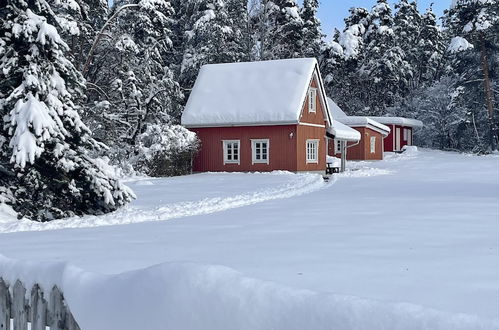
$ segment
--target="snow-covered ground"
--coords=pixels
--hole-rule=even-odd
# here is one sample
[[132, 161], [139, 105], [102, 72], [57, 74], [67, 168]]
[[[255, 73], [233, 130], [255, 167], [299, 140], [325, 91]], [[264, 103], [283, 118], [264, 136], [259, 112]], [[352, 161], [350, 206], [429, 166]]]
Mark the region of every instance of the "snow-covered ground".
[[[317, 175], [267, 174], [207, 174], [165, 179], [146, 179], [128, 183], [139, 197], [130, 207], [111, 215], [35, 225], [6, 218], [0, 224], [0, 253], [8, 258], [41, 261], [68, 261], [72, 265], [54, 264], [38, 276], [38, 281], [62, 283], [82, 329], [100, 329], [94, 312], [105, 309], [110, 320], [119, 309], [128, 323], [122, 329], [132, 328], [134, 309], [149, 300], [154, 304], [142, 320], [152, 317], [152, 322], [170, 321], [168, 329], [180, 326], [184, 329], [411, 329], [499, 329], [499, 155], [481, 157], [424, 150], [400, 155], [390, 154], [385, 161], [350, 163], [350, 171], [325, 185]], [[39, 264], [26, 264], [0, 258], [0, 272], [32, 279]], [[97, 296], [100, 302], [91, 306], [87, 303]], [[131, 292], [123, 293], [122, 287], [134, 286]], [[120, 301], [115, 309], [104, 308]]]

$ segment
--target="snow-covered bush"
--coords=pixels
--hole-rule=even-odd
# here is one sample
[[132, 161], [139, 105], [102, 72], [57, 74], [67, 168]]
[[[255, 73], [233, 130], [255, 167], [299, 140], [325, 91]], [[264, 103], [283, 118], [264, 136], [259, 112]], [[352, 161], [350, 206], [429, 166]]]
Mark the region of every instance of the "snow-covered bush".
[[144, 133], [138, 137], [137, 155], [135, 157], [135, 169], [152, 176], [172, 176], [190, 173], [192, 156], [197, 150], [199, 146], [199, 141], [194, 133], [179, 125], [149, 125]]

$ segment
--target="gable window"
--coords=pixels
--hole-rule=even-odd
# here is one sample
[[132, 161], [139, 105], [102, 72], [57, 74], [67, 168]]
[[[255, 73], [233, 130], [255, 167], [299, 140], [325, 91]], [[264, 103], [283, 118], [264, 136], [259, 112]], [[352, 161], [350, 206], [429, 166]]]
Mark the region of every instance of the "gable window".
[[309, 88], [308, 97], [308, 107], [309, 113], [316, 113], [317, 109], [317, 89], [312, 87]]
[[318, 153], [319, 147], [319, 140], [314, 140], [310, 139], [306, 141], [306, 163], [318, 163], [318, 157], [319, 151]]
[[240, 164], [240, 141], [238, 140], [223, 140], [223, 142], [224, 165], [227, 164]]
[[269, 164], [269, 139], [253, 139], [252, 141], [251, 139], [252, 145], [252, 164], [258, 163], [265, 164]]
[[370, 152], [372, 153], [376, 153], [376, 138], [375, 136], [371, 136], [370, 139]]

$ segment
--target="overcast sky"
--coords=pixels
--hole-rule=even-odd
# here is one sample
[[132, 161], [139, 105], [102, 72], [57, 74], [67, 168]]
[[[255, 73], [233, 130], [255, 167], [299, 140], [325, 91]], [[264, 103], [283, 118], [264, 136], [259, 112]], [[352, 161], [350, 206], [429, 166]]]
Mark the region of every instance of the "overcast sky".
[[[329, 35], [333, 35], [334, 28], [343, 29], [344, 24], [343, 19], [347, 16], [349, 8], [354, 7], [360, 7], [371, 8], [376, 2], [376, 0], [320, 0], [320, 6], [318, 15], [321, 20], [323, 32]], [[447, 9], [451, 5], [451, 0], [419, 0], [417, 1], [419, 9], [423, 12], [433, 3], [433, 8], [438, 17], [442, 16], [444, 9]], [[399, 1], [390, 1], [392, 4]]]

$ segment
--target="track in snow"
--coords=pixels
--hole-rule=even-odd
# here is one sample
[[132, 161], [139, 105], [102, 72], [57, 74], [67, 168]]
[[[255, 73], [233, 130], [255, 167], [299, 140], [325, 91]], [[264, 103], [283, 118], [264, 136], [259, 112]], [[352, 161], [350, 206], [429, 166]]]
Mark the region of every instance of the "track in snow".
[[[207, 198], [196, 201], [169, 203], [152, 208], [145, 208], [130, 206], [125, 207], [115, 212], [99, 216], [93, 216], [75, 217], [43, 223], [35, 222], [27, 220], [0, 222], [0, 232], [6, 233], [11, 232], [53, 230], [69, 228], [80, 228], [105, 226], [168, 220], [192, 216], [209, 214], [260, 203], [271, 200], [290, 198], [309, 193], [324, 188], [332, 183], [326, 184], [320, 174], [293, 174], [284, 172], [276, 175], [288, 175], [291, 179], [286, 183], [274, 187], [261, 189], [257, 191], [238, 194], [234, 196], [218, 197]], [[250, 176], [253, 174], [245, 174]]]

